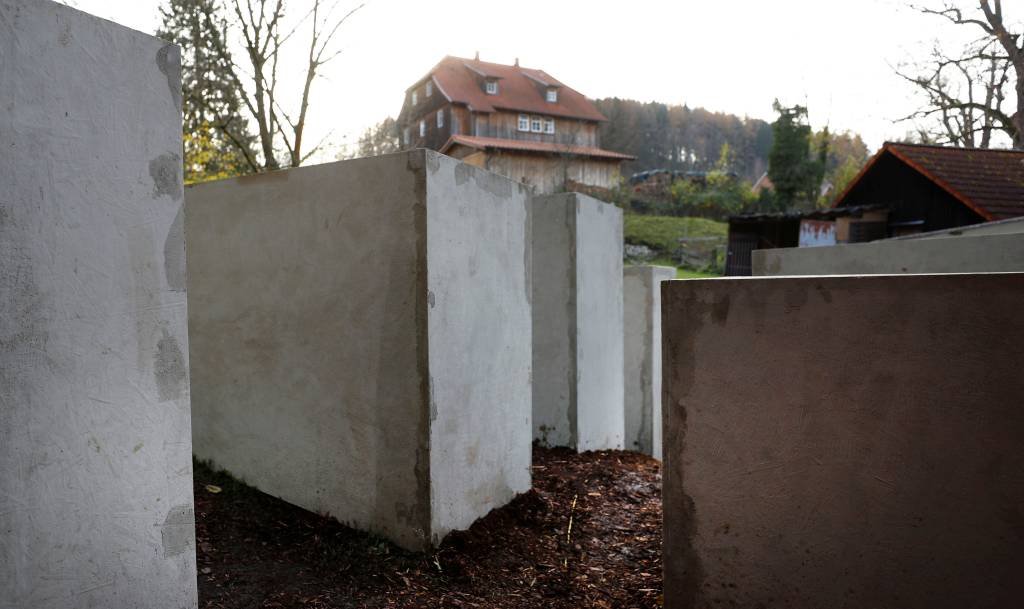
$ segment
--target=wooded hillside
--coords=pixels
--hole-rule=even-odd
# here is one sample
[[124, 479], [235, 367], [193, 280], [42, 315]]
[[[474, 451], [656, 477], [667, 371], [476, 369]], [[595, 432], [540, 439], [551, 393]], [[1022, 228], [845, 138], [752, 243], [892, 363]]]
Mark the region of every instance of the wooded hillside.
[[[751, 184], [766, 171], [773, 138], [771, 124], [763, 120], [684, 106], [607, 97], [595, 101], [598, 108], [609, 120], [600, 126], [601, 147], [637, 156], [637, 160], [623, 165], [622, 174], [627, 177], [635, 172], [656, 169], [707, 171], [718, 168], [724, 143], [729, 145], [730, 170]], [[849, 159], [859, 168], [869, 154], [859, 135], [846, 132], [830, 133], [829, 158], [826, 177], [831, 178], [833, 173]]]

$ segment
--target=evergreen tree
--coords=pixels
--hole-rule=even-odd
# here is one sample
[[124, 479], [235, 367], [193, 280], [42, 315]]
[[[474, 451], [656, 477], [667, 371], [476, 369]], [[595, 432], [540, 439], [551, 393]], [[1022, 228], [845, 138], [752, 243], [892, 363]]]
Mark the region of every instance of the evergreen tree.
[[250, 173], [259, 169], [254, 151], [255, 138], [249, 131], [247, 122], [242, 116], [242, 104], [238, 89], [231, 79], [231, 57], [227, 50], [226, 33], [227, 24], [215, 0], [169, 0], [161, 9], [162, 23], [158, 36], [182, 47], [183, 130], [185, 182], [192, 183]]
[[816, 151], [812, 151], [811, 140], [812, 130], [807, 121], [807, 108], [803, 106], [784, 107], [776, 100], [773, 107], [780, 117], [772, 124], [773, 142], [769, 157], [768, 175], [774, 186], [774, 204], [781, 209], [806, 208], [815, 206], [826, 165], [829, 137], [826, 133]]

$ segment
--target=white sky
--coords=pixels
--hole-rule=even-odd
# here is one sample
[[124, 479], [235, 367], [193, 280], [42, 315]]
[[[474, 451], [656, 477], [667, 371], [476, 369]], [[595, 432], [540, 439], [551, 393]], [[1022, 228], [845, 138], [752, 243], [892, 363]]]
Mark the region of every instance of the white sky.
[[[523, 66], [541, 68], [591, 98], [611, 96], [674, 103], [773, 120], [772, 100], [809, 105], [813, 125], [858, 131], [873, 150], [889, 137], [900, 137], [910, 126], [892, 122], [918, 107], [909, 86], [893, 74], [892, 66], [926, 52], [929, 41], [959, 39], [963, 31], [907, 9], [901, 0], [619, 0], [373, 0], [343, 28], [339, 42], [345, 51], [325, 67], [324, 77], [315, 82], [307, 141], [317, 141], [330, 130], [335, 145], [353, 141], [364, 128], [400, 111], [404, 90], [446, 54], [471, 57], [478, 50], [482, 59], [510, 64], [517, 56]], [[66, 0], [84, 11], [151, 33], [158, 27], [160, 0]], [[305, 12], [310, 0], [291, 0], [287, 5], [295, 16]]]

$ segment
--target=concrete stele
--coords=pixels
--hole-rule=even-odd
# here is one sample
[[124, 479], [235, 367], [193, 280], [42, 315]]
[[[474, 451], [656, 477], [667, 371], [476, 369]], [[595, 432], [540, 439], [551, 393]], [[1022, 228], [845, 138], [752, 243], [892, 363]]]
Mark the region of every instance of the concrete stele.
[[908, 239], [889, 239], [872, 242], [812, 248], [780, 248], [754, 251], [752, 255], [754, 276], [874, 274], [975, 273], [984, 272], [1024, 272], [1024, 234], [981, 234], [979, 230], [966, 232], [961, 236]]
[[1024, 378], [1019, 369], [1024, 357], [1024, 274], [766, 278], [664, 282], [662, 290], [665, 381], [664, 514], [665, 606], [670, 609], [697, 607], [899, 607], [908, 609], [1017, 606], [1024, 595], [1024, 530], [1020, 514], [1024, 499]]
[[624, 333], [625, 449], [637, 451], [661, 460], [662, 454], [662, 429], [661, 396], [662, 388], [660, 283], [676, 277], [676, 269], [671, 267], [643, 265], [623, 267]]
[[533, 197], [532, 206], [533, 246], [533, 437], [543, 445], [572, 447], [579, 451], [623, 448], [624, 431], [622, 259], [623, 239], [622, 211], [616, 207], [576, 192]]
[[180, 609], [197, 606], [191, 456], [182, 199], [180, 57], [177, 46], [47, 0], [0, 1], [0, 358], [0, 607], [43, 609], [77, 607]]
[[189, 273], [189, 321], [192, 338], [194, 438], [196, 456], [208, 459], [262, 490], [294, 504], [387, 537], [406, 548], [425, 549], [530, 488], [530, 353], [531, 343], [528, 191], [523, 185], [430, 151], [417, 151], [287, 170], [189, 187], [186, 194]]

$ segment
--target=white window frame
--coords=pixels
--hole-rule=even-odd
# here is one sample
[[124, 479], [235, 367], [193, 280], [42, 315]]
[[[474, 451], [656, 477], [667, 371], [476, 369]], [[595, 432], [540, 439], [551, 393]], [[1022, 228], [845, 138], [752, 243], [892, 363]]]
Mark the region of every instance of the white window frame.
[[436, 114], [436, 124], [438, 128], [444, 128], [444, 109], [439, 109]]
[[543, 117], [539, 116], [531, 116], [531, 132], [536, 133], [543, 133], [544, 127], [544, 122]]
[[432, 82], [428, 81], [425, 85], [425, 96], [429, 98], [430, 97], [432, 96], [433, 90]]
[[422, 118], [419, 123], [419, 136], [423, 138], [426, 134], [426, 121]]
[[530, 132], [530, 116], [525, 114], [519, 114], [518, 119], [518, 131], [523, 132]]
[[415, 106], [418, 102], [418, 95], [416, 90], [411, 91], [411, 104]]
[[544, 122], [544, 134], [555, 134], [555, 120], [552, 118], [546, 118]]
[[485, 83], [485, 92], [489, 95], [498, 95], [498, 82], [495, 80], [487, 80]]
[[403, 137], [404, 145], [408, 146], [410, 143], [410, 131], [409, 127], [406, 127], [403, 132]]
[[546, 101], [550, 103], [557, 103], [558, 99], [558, 93], [557, 89], [549, 88], [546, 93]]

